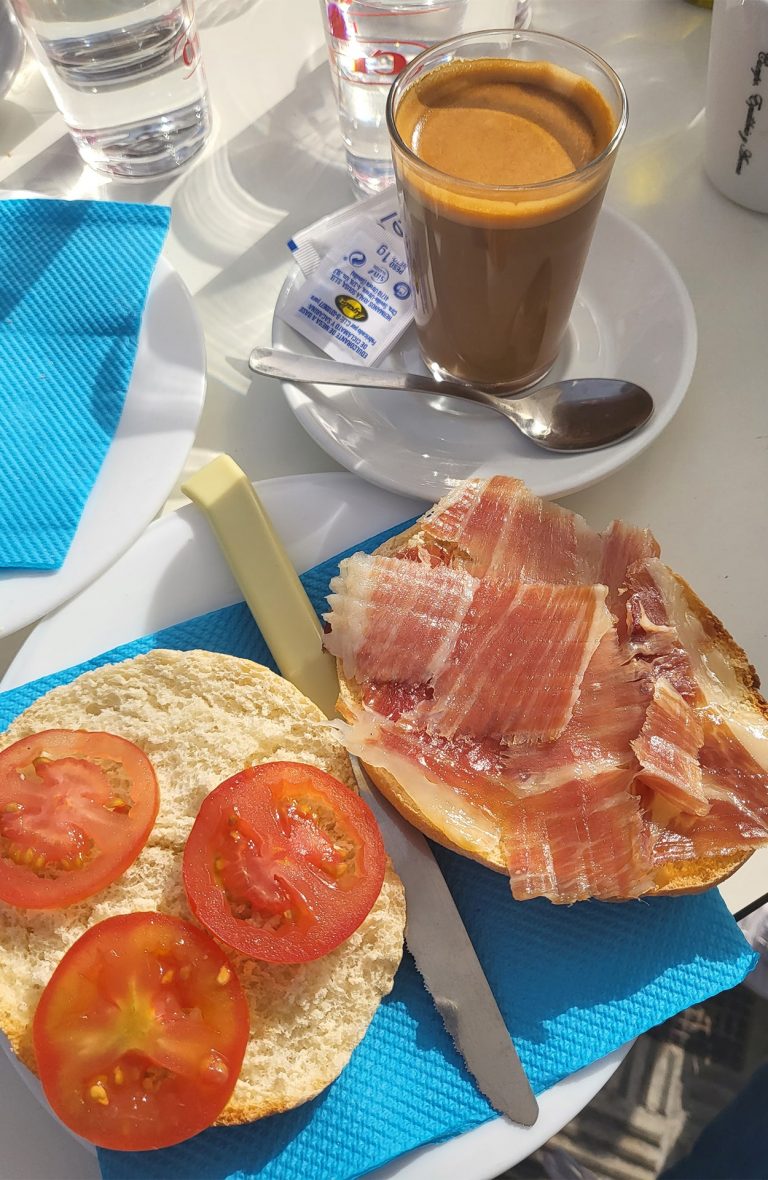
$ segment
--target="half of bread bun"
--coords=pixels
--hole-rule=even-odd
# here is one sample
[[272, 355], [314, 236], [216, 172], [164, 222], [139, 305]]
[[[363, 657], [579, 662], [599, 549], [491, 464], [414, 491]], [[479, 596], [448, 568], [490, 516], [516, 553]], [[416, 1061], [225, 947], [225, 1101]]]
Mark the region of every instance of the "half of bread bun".
[[[142, 748], [155, 768], [161, 799], [157, 822], [141, 855], [121, 878], [97, 895], [65, 910], [47, 911], [20, 910], [0, 902], [0, 1025], [21, 1061], [35, 1070], [30, 1025], [39, 996], [63, 954], [88, 927], [114, 914], [155, 910], [191, 920], [180, 873], [184, 845], [202, 799], [216, 786], [245, 766], [279, 760], [309, 762], [356, 789], [347, 755], [320, 711], [288, 682], [261, 666], [243, 659], [200, 651], [182, 652], [158, 650], [119, 664], [103, 666], [49, 692], [28, 708], [0, 738], [0, 749], [33, 732], [53, 728], [99, 730], [126, 737]], [[405, 914], [403, 887], [390, 866], [380, 896], [360, 928], [338, 948], [317, 961], [299, 965], [266, 964], [231, 954], [250, 1007], [251, 1034], [239, 1080], [218, 1124], [242, 1123], [294, 1107], [318, 1094], [337, 1077], [365, 1032], [383, 996], [389, 992], [402, 955]]]
[[[432, 784], [422, 792], [417, 776], [408, 775], [408, 785], [386, 769], [365, 763], [366, 769], [374, 783], [404, 817], [435, 842], [501, 873], [507, 872], [501, 841], [501, 831], [490, 819], [448, 787], [438, 787]], [[768, 733], [768, 704], [759, 691], [760, 683], [756, 672], [745, 654], [720, 621], [705, 605], [682, 578], [674, 574], [684, 596], [691, 627], [695, 628], [701, 653], [727, 684], [730, 718]], [[744, 853], [710, 857], [664, 865], [655, 871], [655, 886], [649, 893], [669, 895], [700, 892], [722, 882], [738, 869], [752, 854], [749, 848]], [[341, 716], [351, 722], [359, 715], [361, 696], [358, 684], [345, 676], [341, 660], [337, 664], [340, 688], [337, 708]], [[377, 554], [392, 556], [417, 541], [429, 544], [429, 536], [422, 533], [424, 523], [420, 521], [401, 534], [390, 539], [376, 550]]]

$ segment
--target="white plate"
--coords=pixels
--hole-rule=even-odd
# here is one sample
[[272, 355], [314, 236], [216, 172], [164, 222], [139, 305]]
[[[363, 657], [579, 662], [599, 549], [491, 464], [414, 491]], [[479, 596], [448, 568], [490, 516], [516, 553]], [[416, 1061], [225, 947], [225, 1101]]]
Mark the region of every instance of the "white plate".
[[[9, 635], [57, 607], [95, 579], [135, 541], [164, 504], [177, 479], [192, 446], [204, 401], [206, 374], [204, 336], [188, 290], [170, 263], [161, 255], [150, 282], [133, 371], [117, 430], [84, 508], [83, 514], [64, 563], [55, 571], [0, 570], [0, 636]], [[6, 191], [1, 199], [32, 194]]]
[[[191, 505], [152, 524], [138, 542], [111, 568], [81, 594], [38, 625], [17, 656], [0, 686], [4, 690], [89, 658], [114, 645], [242, 599], [208, 526]], [[425, 504], [380, 491], [348, 474], [323, 474], [279, 478], [259, 483], [259, 491], [296, 567], [302, 571], [374, 534], [422, 511]], [[499, 1118], [445, 1144], [420, 1149], [371, 1174], [375, 1180], [488, 1180], [533, 1152], [580, 1111], [609, 1079], [630, 1046], [625, 1046], [540, 1095], [540, 1115], [535, 1127], [525, 1130]], [[0, 1180], [47, 1180], [44, 1161], [58, 1157], [57, 1180], [90, 1180], [99, 1176], [93, 1155], [73, 1140], [9, 1071], [0, 1067], [4, 1100], [0, 1105]], [[14, 1087], [11, 1103], [5, 1095], [9, 1086]], [[64, 1168], [64, 1159], [71, 1161], [71, 1173]]]
[[[523, 479], [540, 497], [564, 496], [579, 491], [619, 469], [648, 446], [668, 424], [684, 397], [695, 363], [697, 340], [695, 317], [690, 297], [676, 269], [661, 248], [634, 223], [606, 207], [601, 213], [560, 358], [543, 382], [581, 376], [619, 377], [639, 383], [651, 392], [656, 406], [652, 420], [633, 437], [606, 450], [578, 455], [557, 455], [541, 450], [495, 413], [478, 406], [446, 401], [445, 408], [433, 408], [424, 395], [343, 387], [284, 384], [287, 400], [303, 428], [337, 462], [381, 487], [435, 501], [457, 482], [475, 474], [509, 474]], [[413, 325], [380, 367], [424, 373]], [[273, 344], [294, 352], [312, 353], [318, 350], [275, 315], [273, 322]], [[276, 313], [302, 277], [296, 264], [278, 298]]]
[[4, 95], [10, 87], [23, 57], [23, 36], [8, 6], [8, 0], [0, 0], [0, 98]]

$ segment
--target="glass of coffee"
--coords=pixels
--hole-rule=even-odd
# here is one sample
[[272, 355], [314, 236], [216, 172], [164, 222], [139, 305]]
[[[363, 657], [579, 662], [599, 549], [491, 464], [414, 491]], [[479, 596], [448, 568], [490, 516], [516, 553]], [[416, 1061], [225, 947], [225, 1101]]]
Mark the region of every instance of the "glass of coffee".
[[608, 64], [584, 47], [557, 36], [526, 30], [491, 30], [458, 36], [422, 53], [399, 75], [390, 92], [387, 117], [414, 288], [417, 332], [425, 362], [433, 374], [511, 394], [531, 386], [551, 369], [562, 343], [603, 197], [627, 120], [627, 98], [620, 80]]

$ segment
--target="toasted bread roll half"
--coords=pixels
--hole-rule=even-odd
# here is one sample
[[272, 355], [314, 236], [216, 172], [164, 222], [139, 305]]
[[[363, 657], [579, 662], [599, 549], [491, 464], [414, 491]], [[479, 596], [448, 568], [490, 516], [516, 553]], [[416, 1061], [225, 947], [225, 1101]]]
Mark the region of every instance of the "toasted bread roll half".
[[[501, 832], [490, 816], [449, 788], [431, 784], [410, 773], [401, 779], [387, 769], [367, 764], [366, 769], [374, 783], [404, 817], [436, 843], [502, 873], [508, 873], [501, 844]], [[728, 697], [728, 718], [747, 729], [755, 729], [768, 738], [768, 703], [761, 694], [759, 678], [745, 653], [718, 619], [678, 574], [673, 575], [683, 594], [691, 634], [695, 636], [700, 658], [723, 684]], [[645, 896], [656, 894], [672, 895], [699, 892], [721, 883], [746, 862], [753, 850], [747, 848], [743, 853], [710, 857], [667, 864], [655, 870], [655, 885]], [[359, 714], [361, 701], [360, 685], [345, 675], [342, 660], [337, 660], [340, 690], [337, 708], [341, 716], [351, 724]], [[415, 543], [429, 545], [428, 522], [419, 521], [404, 532], [388, 540], [374, 552], [391, 557]]]
[[[157, 822], [142, 853], [122, 877], [96, 895], [66, 909], [47, 911], [22, 910], [0, 903], [0, 1025], [21, 1061], [35, 1071], [31, 1024], [38, 998], [63, 954], [88, 927], [115, 914], [154, 910], [191, 920], [181, 876], [183, 848], [202, 799], [216, 786], [246, 766], [281, 760], [310, 763], [356, 789], [346, 753], [320, 711], [287, 681], [251, 661], [209, 652], [156, 650], [119, 664], [101, 667], [47, 693], [22, 713], [0, 739], [0, 749], [37, 731], [56, 728], [106, 731], [127, 738], [143, 749], [155, 769], [161, 798]], [[383, 996], [390, 992], [402, 954], [405, 916], [403, 886], [389, 865], [382, 890], [368, 917], [351, 937], [325, 957], [299, 965], [271, 964], [246, 959], [226, 949], [235, 964], [249, 1003], [251, 1034], [239, 1080], [217, 1123], [238, 1124], [292, 1108], [317, 1095], [338, 1076], [365, 1032]]]

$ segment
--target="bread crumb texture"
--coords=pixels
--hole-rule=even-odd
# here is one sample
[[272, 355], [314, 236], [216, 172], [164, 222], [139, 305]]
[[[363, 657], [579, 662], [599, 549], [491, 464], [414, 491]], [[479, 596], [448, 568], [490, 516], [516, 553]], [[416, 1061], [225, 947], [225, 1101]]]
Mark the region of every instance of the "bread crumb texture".
[[[2, 749], [29, 734], [51, 728], [99, 730], [125, 737], [143, 749], [156, 771], [160, 794], [158, 818], [143, 852], [120, 879], [97, 895], [60, 911], [32, 911], [0, 904], [0, 1024], [22, 1062], [35, 1070], [30, 1026], [39, 995], [63, 954], [89, 926], [116, 914], [154, 910], [190, 919], [181, 874], [183, 847], [202, 800], [213, 788], [244, 767], [268, 761], [300, 761], [319, 767], [355, 789], [348, 756], [320, 711], [288, 682], [262, 666], [234, 657], [201, 651], [183, 652], [157, 650], [116, 665], [105, 665], [49, 692], [21, 715], [0, 739]], [[338, 1075], [367, 1028], [383, 995], [389, 993], [402, 954], [405, 908], [402, 884], [390, 867], [380, 896], [362, 926], [334, 952], [312, 963], [297, 965], [267, 964], [243, 958], [224, 948], [234, 961], [249, 1000], [251, 1036], [238, 1084], [218, 1123], [235, 1124], [288, 1109], [316, 1095]]]

